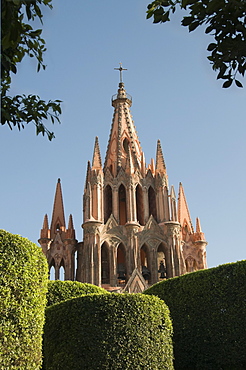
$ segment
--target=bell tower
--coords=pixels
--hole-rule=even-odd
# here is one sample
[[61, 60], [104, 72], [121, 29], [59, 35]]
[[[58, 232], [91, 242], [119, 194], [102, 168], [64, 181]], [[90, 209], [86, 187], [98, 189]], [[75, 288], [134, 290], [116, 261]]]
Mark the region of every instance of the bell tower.
[[[75, 263], [74, 256], [76, 249], [77, 241], [75, 238], [75, 233], [72, 215], [69, 216], [68, 228], [66, 230], [62, 193], [60, 178], [58, 180], [55, 195], [52, 218], [50, 228], [49, 227], [47, 213], [44, 217], [43, 227], [41, 231], [39, 242], [43, 251], [47, 258], [49, 266], [49, 271], [54, 267], [55, 276], [55, 280], [74, 280], [75, 271], [74, 270]], [[65, 276], [61, 276], [63, 271]]]
[[136, 285], [144, 287], [155, 283], [162, 279], [178, 276], [187, 272], [199, 269], [206, 268], [206, 248], [207, 244], [198, 219], [195, 233], [192, 225], [182, 185], [180, 185], [178, 203], [173, 186], [169, 189], [166, 167], [160, 141], [157, 141], [156, 160], [152, 159], [150, 164], [146, 166], [144, 154], [141, 147], [131, 113], [132, 97], [126, 92], [122, 78], [123, 69], [120, 64], [120, 81], [117, 94], [112, 96], [112, 105], [114, 109], [113, 117], [105, 159], [104, 166], [102, 164], [98, 138], [96, 137], [95, 141], [92, 164], [88, 163], [83, 200], [83, 222], [84, 238], [83, 243], [79, 245], [78, 258], [77, 280], [107, 287], [121, 286], [128, 291], [137, 291], [128, 286], [135, 281]]
[[[173, 186], [169, 187], [167, 171], [160, 140], [157, 140], [156, 155], [147, 166], [131, 113], [132, 98], [126, 91], [122, 78], [122, 71], [126, 70], [120, 65], [120, 80], [117, 93], [112, 97], [113, 117], [104, 163], [102, 163], [98, 137], [95, 140], [92, 161], [88, 163], [83, 198], [83, 241], [78, 243], [75, 237], [72, 216], [69, 217], [68, 229], [66, 228], [62, 195], [61, 184], [59, 178], [57, 183], [51, 223], [49, 228], [48, 218], [45, 214], [39, 242], [47, 258], [50, 268], [54, 267], [56, 279], [61, 279], [61, 269], [65, 270], [65, 279], [76, 280], [101, 286], [109, 290], [122, 290], [130, 292], [141, 292], [148, 286], [165, 279], [201, 269], [207, 268], [206, 257], [206, 249], [207, 243], [198, 217], [196, 221], [196, 228], [193, 227], [184, 191], [183, 184], [179, 185], [178, 200]], [[77, 252], [77, 269], [75, 275], [75, 252]]]

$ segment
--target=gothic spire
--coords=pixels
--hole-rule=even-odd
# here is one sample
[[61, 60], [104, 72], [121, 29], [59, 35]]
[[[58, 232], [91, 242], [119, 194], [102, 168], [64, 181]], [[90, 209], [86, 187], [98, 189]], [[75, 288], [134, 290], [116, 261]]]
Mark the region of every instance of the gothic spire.
[[48, 220], [48, 216], [49, 215], [45, 214], [43, 224], [43, 229], [47, 230], [46, 229], [48, 230], [49, 229]]
[[128, 155], [128, 149], [130, 150], [134, 168], [134, 171], [138, 170], [141, 171], [142, 155], [142, 151], [130, 110], [132, 102], [131, 96], [126, 93], [123, 82], [119, 82], [119, 86], [118, 93], [112, 97], [112, 105], [114, 108], [114, 112], [111, 129], [105, 161], [104, 168], [104, 172], [108, 167], [114, 177], [116, 177], [120, 168], [125, 168]]
[[181, 182], [179, 188], [178, 207], [178, 220], [182, 227], [186, 224], [190, 230], [190, 232], [194, 233], [194, 231], [190, 215], [186, 199], [182, 184]]
[[177, 221], [177, 215], [176, 200], [176, 196], [173, 184], [171, 187], [170, 196], [171, 213], [171, 220], [173, 221]]
[[48, 218], [47, 214], [45, 214], [43, 222], [43, 226], [41, 230], [40, 237], [41, 238], [49, 238], [50, 234], [50, 232], [48, 222]]
[[54, 201], [52, 218], [51, 225], [51, 238], [53, 239], [54, 236], [57, 230], [65, 231], [66, 226], [65, 225], [65, 220], [63, 202], [61, 184], [60, 179], [58, 179]]
[[166, 173], [166, 168], [163, 154], [161, 146], [161, 143], [159, 139], [157, 142], [156, 160], [156, 171], [160, 173]]
[[69, 239], [75, 239], [75, 232], [73, 224], [73, 221], [72, 214], [70, 214], [69, 219], [68, 225], [68, 229], [66, 231], [66, 238]]
[[202, 231], [200, 221], [200, 220], [197, 216], [196, 221], [196, 233], [201, 233]]
[[92, 170], [98, 170], [102, 169], [102, 164], [100, 152], [98, 137], [96, 135], [95, 141], [93, 157], [92, 164]]

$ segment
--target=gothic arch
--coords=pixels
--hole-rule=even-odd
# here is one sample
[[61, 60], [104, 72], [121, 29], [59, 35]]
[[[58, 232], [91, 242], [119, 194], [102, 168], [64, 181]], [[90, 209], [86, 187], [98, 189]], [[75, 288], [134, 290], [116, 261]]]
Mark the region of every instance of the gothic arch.
[[137, 217], [137, 221], [143, 226], [145, 224], [144, 221], [144, 209], [143, 192], [142, 187], [138, 184], [136, 187], [136, 205]]
[[52, 258], [50, 263], [49, 264], [49, 279], [51, 280], [55, 280], [55, 262], [53, 258]]
[[101, 280], [102, 284], [110, 284], [110, 266], [109, 251], [108, 243], [104, 242], [101, 247]]
[[150, 282], [151, 278], [151, 269], [150, 256], [149, 247], [145, 244], [143, 244], [140, 249], [140, 253], [141, 267], [142, 274], [145, 280]]
[[158, 275], [158, 279], [161, 280], [167, 278], [167, 264], [166, 251], [166, 247], [164, 243], [160, 243], [157, 249], [157, 257]]
[[152, 186], [150, 185], [148, 189], [148, 196], [149, 212], [149, 216], [151, 216], [152, 215], [157, 222], [157, 214], [156, 199], [156, 195], [154, 190]]
[[106, 223], [112, 213], [112, 189], [110, 185], [109, 184], [105, 187], [104, 192], [104, 223]]
[[122, 183], [119, 187], [118, 191], [118, 195], [119, 213], [119, 224], [121, 225], [125, 225], [127, 221], [127, 209], [126, 194], [126, 190], [124, 185]]
[[65, 265], [63, 257], [60, 262], [59, 269], [59, 280], [64, 281], [65, 279], [66, 272], [65, 269]]
[[129, 147], [129, 140], [125, 137], [122, 143], [123, 148], [126, 154], [128, 153]]
[[120, 243], [117, 248], [117, 278], [119, 283], [121, 284], [125, 282], [126, 280], [127, 273], [126, 258], [126, 250], [124, 245], [122, 244], [124, 243]]

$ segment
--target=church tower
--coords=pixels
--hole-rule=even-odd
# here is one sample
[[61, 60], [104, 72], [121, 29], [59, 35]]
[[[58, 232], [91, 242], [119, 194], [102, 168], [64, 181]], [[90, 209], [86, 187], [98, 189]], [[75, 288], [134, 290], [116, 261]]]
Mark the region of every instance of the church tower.
[[[112, 105], [114, 110], [110, 134], [104, 164], [102, 162], [98, 137], [95, 140], [92, 162], [88, 162], [83, 199], [83, 242], [77, 243], [71, 215], [69, 219], [68, 229], [66, 230], [60, 180], [58, 180], [50, 229], [49, 230], [47, 214], [44, 219], [44, 223], [39, 241], [50, 265], [55, 267], [55, 278], [59, 280], [59, 269], [64, 266], [65, 274], [65, 279], [75, 279], [82, 282], [90, 283], [110, 289], [118, 287], [122, 290], [130, 292], [141, 292], [148, 286], [165, 279], [201, 269], [207, 268], [206, 257], [206, 247], [207, 243], [198, 217], [194, 231], [183, 187], [180, 182], [178, 200], [173, 186], [169, 187], [166, 166], [160, 140], [157, 141], [156, 154], [156, 160], [152, 159], [150, 164], [146, 165], [144, 156], [130, 110], [132, 103], [132, 97], [126, 92], [122, 78], [122, 69], [120, 65], [120, 81], [117, 94], [112, 97]], [[77, 250], [77, 268], [75, 276], [74, 254]]]
[[[75, 263], [74, 258], [77, 242], [75, 238], [75, 231], [73, 225], [73, 219], [71, 214], [69, 218], [68, 228], [66, 230], [62, 193], [60, 178], [58, 180], [55, 195], [52, 218], [50, 228], [49, 227], [47, 213], [44, 217], [43, 227], [41, 231], [39, 242], [43, 251], [47, 258], [49, 266], [49, 272], [53, 266], [54, 267], [56, 280], [74, 280], [75, 271], [74, 270]], [[62, 277], [62, 269], [64, 273]]]
[[[83, 201], [83, 221], [84, 239], [78, 250], [78, 259], [77, 280], [94, 284], [100, 286], [125, 286], [129, 292], [142, 290], [144, 286], [152, 285], [162, 279], [181, 275], [187, 272], [206, 268], [206, 247], [207, 243], [202, 232], [199, 219], [197, 219], [196, 232], [193, 228], [182, 184], [180, 184], [178, 203], [173, 186], [169, 189], [167, 172], [160, 141], [157, 141], [156, 160], [152, 159], [150, 164], [146, 166], [144, 156], [132, 118], [130, 110], [132, 99], [125, 89], [121, 78], [119, 85], [118, 93], [112, 97], [112, 104], [114, 112], [104, 166], [102, 164], [98, 138], [96, 137], [95, 142], [92, 163], [88, 162]], [[127, 285], [134, 273], [136, 278], [131, 287]]]

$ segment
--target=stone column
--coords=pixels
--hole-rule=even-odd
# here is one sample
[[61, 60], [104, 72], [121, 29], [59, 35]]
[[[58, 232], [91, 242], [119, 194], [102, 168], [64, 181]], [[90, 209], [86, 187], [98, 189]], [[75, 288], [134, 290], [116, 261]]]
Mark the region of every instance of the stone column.
[[115, 184], [112, 188], [112, 212], [114, 216], [118, 223], [119, 223], [119, 207], [118, 192], [118, 188]]
[[173, 222], [169, 221], [171, 222], [165, 222], [166, 227], [167, 225], [168, 246], [168, 254], [167, 273], [168, 277], [179, 276], [180, 274], [180, 224], [177, 222]]
[[143, 197], [144, 213], [144, 223], [146, 223], [148, 221], [149, 217], [149, 211], [148, 194], [148, 190], [146, 186], [143, 186], [142, 191], [143, 189]]

